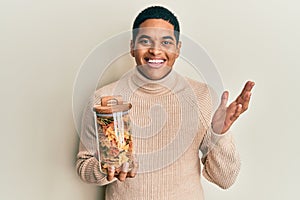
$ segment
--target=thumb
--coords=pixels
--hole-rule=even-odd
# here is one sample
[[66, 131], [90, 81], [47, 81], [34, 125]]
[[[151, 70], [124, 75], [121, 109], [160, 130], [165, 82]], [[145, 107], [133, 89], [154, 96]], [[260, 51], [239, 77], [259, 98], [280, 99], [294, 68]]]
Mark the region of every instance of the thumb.
[[228, 100], [229, 92], [228, 91], [224, 91], [222, 95], [221, 100], [220, 107], [226, 107]]

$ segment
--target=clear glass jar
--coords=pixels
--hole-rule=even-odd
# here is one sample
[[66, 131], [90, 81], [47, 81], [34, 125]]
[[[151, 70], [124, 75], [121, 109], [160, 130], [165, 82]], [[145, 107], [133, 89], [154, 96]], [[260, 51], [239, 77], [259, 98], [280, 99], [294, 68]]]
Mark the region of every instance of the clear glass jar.
[[121, 96], [106, 96], [101, 98], [101, 105], [94, 105], [94, 109], [96, 120], [96, 125], [98, 146], [98, 153], [99, 159], [100, 169], [102, 173], [106, 174], [109, 166], [115, 166], [115, 174], [118, 174], [121, 170], [122, 164], [128, 161], [129, 165], [129, 172], [133, 166], [133, 149], [132, 136], [130, 122], [129, 111], [132, 105], [126, 102], [123, 102]]

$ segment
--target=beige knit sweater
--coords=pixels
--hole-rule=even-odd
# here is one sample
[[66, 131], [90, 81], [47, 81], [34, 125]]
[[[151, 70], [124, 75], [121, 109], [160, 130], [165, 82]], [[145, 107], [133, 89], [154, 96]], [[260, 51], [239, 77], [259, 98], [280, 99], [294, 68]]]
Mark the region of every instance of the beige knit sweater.
[[[118, 81], [99, 89], [91, 99], [83, 116], [81, 136], [81, 141], [77, 158], [77, 172], [83, 181], [100, 185], [106, 185], [106, 200], [175, 200], [179, 199], [198, 200], [204, 199], [203, 190], [201, 184], [201, 160], [204, 166], [202, 172], [205, 178], [223, 188], [229, 188], [235, 181], [240, 168], [240, 160], [233, 141], [232, 135], [228, 133], [222, 136], [212, 133], [210, 126], [212, 111], [212, 97], [209, 87], [205, 84], [182, 77], [173, 70], [163, 80], [153, 81], [146, 79], [135, 69], [126, 74]], [[127, 178], [123, 183], [116, 179], [110, 182], [107, 181], [106, 176], [99, 171], [99, 163], [96, 156], [97, 151], [95, 127], [92, 106], [100, 101], [101, 97], [107, 95], [121, 95], [133, 105], [130, 114], [132, 125], [134, 148], [139, 164], [139, 170], [135, 178]], [[203, 155], [199, 158], [199, 149]]]

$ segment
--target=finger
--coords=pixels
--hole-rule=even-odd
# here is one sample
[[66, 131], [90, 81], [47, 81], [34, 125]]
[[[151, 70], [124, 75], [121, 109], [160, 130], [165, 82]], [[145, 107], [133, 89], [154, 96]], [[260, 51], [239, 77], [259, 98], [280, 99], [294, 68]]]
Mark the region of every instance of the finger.
[[242, 105], [240, 104], [238, 104], [236, 108], [234, 113], [231, 115], [230, 119], [231, 121], [235, 121], [240, 115], [242, 112]]
[[238, 104], [236, 102], [232, 102], [227, 108], [226, 113], [226, 115], [224, 123], [226, 125], [230, 125], [232, 120], [233, 115], [235, 114], [236, 110]]
[[255, 84], [255, 83], [251, 81], [247, 81], [244, 87], [243, 91], [245, 92], [249, 91], [250, 92], [254, 86]]
[[248, 92], [252, 92], [251, 91], [253, 88], [255, 84], [254, 82], [250, 81], [248, 81], [245, 85], [243, 91], [244, 93]]
[[252, 93], [250, 92], [246, 92], [243, 97], [243, 98], [245, 101], [249, 101]]
[[249, 92], [245, 95], [244, 100], [241, 104], [242, 104], [242, 108], [243, 112], [248, 109], [249, 104], [251, 96], [251, 93]]
[[138, 168], [138, 163], [137, 162], [133, 162], [133, 166], [132, 170], [128, 173], [128, 177], [134, 178], [136, 176]]
[[248, 108], [250, 100], [252, 93], [250, 92], [246, 92], [244, 95], [244, 96], [239, 97], [236, 102], [239, 104], [242, 104], [242, 112], [246, 111]]
[[220, 107], [226, 107], [228, 100], [229, 92], [228, 91], [224, 91], [221, 97], [221, 100]]
[[244, 94], [251, 92], [252, 88], [254, 87], [255, 83], [251, 81], [247, 81], [247, 82], [244, 87], [242, 91], [238, 97], [238, 100], [240, 98], [244, 99], [242, 98], [246, 95]]
[[115, 167], [113, 166], [109, 166], [108, 169], [107, 180], [109, 181], [113, 180], [115, 173]]
[[244, 104], [243, 103], [248, 101], [249, 103], [251, 95], [251, 91], [255, 84], [253, 83], [255, 82], [250, 82], [248, 81], [245, 86], [243, 90], [239, 96], [238, 97], [236, 101], [238, 102], [236, 103], [240, 103]]
[[119, 180], [121, 181], [125, 181], [127, 174], [129, 170], [129, 164], [130, 163], [126, 162], [124, 163], [123, 163], [121, 171], [119, 175]]

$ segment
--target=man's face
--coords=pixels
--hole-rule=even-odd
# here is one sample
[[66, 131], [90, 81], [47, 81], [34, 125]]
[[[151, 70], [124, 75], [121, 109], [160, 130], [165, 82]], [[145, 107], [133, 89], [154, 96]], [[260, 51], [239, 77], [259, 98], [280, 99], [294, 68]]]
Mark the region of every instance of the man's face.
[[135, 59], [138, 68], [141, 73], [146, 77], [153, 80], [157, 80], [162, 78], [166, 76], [171, 70], [177, 57], [179, 56], [179, 52], [181, 44], [176, 42], [176, 39], [174, 33], [174, 26], [168, 22], [162, 19], [149, 19], [140, 24], [137, 36], [135, 41], [131, 41], [131, 54]]

